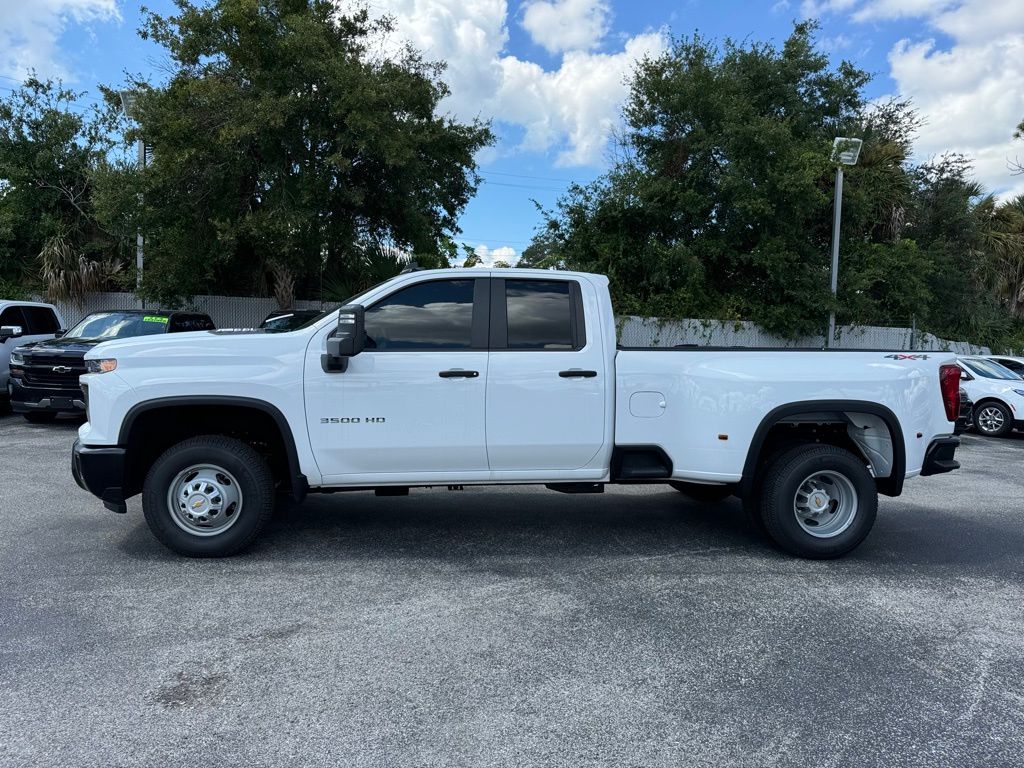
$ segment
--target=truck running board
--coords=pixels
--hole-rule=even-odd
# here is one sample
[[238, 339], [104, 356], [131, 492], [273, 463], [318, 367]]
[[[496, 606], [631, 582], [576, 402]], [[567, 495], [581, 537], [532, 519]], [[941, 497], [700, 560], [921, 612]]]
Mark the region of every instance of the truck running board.
[[550, 490], [570, 494], [599, 494], [604, 492], [604, 484], [600, 483], [588, 483], [580, 482], [578, 483], [562, 483], [546, 484], [545, 487]]

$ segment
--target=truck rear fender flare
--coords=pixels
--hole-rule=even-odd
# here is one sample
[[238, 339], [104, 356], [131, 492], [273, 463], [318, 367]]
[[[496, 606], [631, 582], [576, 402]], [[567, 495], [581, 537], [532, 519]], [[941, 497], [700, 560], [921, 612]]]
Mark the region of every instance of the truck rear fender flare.
[[[906, 473], [906, 447], [900, 422], [892, 410], [878, 403], [867, 401], [843, 400], [811, 400], [784, 404], [773, 409], [762, 419], [755, 432], [748, 450], [740, 483], [740, 496], [748, 495], [753, 491], [754, 481], [765, 444], [773, 427], [795, 416], [827, 413], [847, 424], [848, 430], [852, 432], [859, 426], [852, 417], [861, 414], [878, 418], [888, 429], [892, 446], [891, 469], [888, 476], [876, 477], [876, 483], [880, 493], [890, 496], [897, 496], [901, 493]], [[865, 454], [870, 453], [864, 442], [851, 436]]]

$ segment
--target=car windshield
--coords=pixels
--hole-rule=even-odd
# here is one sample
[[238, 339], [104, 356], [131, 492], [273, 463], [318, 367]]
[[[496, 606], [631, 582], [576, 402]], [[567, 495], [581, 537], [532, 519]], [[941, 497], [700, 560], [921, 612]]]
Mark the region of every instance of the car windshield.
[[167, 333], [169, 317], [165, 315], [149, 315], [139, 312], [132, 313], [122, 312], [101, 312], [92, 314], [82, 320], [66, 334], [66, 338], [108, 339], [159, 334]]
[[321, 312], [315, 311], [299, 310], [299, 311], [274, 313], [266, 318], [261, 325], [260, 328], [268, 332], [285, 332], [295, 330], [302, 327], [312, 320], [321, 316]]
[[977, 375], [985, 378], [1007, 380], [1020, 380], [1022, 377], [1002, 365], [991, 361], [971, 359], [969, 360], [963, 359], [961, 361], [969, 370]]

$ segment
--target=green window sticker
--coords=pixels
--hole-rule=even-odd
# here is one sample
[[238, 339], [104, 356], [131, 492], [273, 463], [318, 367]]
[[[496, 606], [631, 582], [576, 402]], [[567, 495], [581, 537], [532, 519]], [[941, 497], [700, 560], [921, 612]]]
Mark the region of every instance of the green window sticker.
[[143, 316], [143, 323], [154, 323], [167, 324], [169, 318], [165, 316]]

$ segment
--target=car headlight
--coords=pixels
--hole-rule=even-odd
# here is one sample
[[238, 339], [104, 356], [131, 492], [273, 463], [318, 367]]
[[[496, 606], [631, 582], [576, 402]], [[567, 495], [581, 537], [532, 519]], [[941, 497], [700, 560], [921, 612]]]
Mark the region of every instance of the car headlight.
[[1017, 394], [1023, 396], [1024, 396], [1024, 389], [1014, 389], [1013, 391]]
[[24, 355], [16, 350], [13, 350], [10, 355], [10, 365], [25, 365], [25, 360]]
[[117, 359], [90, 359], [85, 361], [86, 368], [86, 372], [92, 374], [97, 374], [111, 372], [117, 369]]

